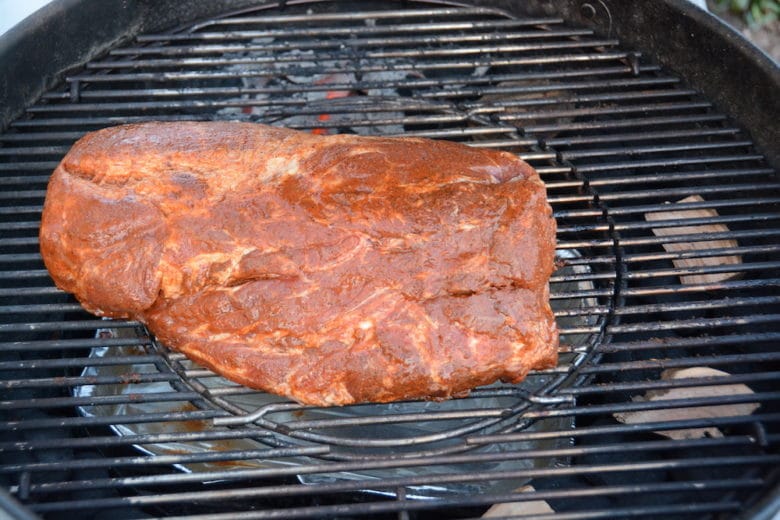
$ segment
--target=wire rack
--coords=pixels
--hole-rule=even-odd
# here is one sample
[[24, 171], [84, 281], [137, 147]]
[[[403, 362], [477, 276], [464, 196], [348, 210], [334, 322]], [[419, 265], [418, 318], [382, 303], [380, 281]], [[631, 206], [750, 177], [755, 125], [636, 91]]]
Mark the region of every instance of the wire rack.
[[[564, 518], [607, 518], [662, 515], [712, 517], [747, 509], [776, 484], [780, 430], [778, 272], [780, 183], [748, 136], [693, 90], [637, 52], [556, 18], [519, 18], [498, 9], [419, 2], [291, 2], [231, 14], [165, 33], [141, 35], [70, 74], [0, 135], [0, 482], [36, 513], [58, 519], [77, 509], [96, 516], [118, 509], [128, 517], [205, 515], [211, 518], [312, 518], [335, 517], [426, 518], [554, 514]], [[37, 252], [39, 219], [48, 176], [75, 140], [87, 132], [110, 125], [150, 120], [239, 120], [281, 125], [322, 134], [415, 135], [513, 151], [533, 165], [544, 179], [558, 225], [559, 269], [551, 279], [552, 301], [563, 336], [560, 366], [533, 374], [521, 385], [496, 385], [475, 390], [468, 399], [313, 409], [231, 384], [158, 344], [138, 322], [96, 320], [52, 284]]]

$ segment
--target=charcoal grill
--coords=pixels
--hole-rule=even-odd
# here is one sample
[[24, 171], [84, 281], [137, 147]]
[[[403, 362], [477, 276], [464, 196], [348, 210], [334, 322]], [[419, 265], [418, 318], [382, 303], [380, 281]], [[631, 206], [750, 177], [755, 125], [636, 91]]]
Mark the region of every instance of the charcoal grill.
[[[0, 503], [20, 515], [145, 518], [150, 516], [228, 518], [478, 518], [489, 509], [494, 517], [555, 515], [560, 518], [679, 517], [719, 518], [771, 514], [778, 487], [780, 339], [780, 260], [780, 184], [776, 175], [779, 72], [773, 64], [706, 15], [675, 1], [639, 6], [597, 0], [593, 2], [463, 3], [437, 2], [161, 2], [155, 11], [145, 4], [58, 2], [0, 50], [21, 84], [5, 90], [0, 152], [0, 482], [6, 489]], [[545, 181], [558, 225], [559, 270], [552, 279], [553, 301], [564, 339], [558, 368], [532, 374], [524, 384], [480, 388], [467, 398], [446, 402], [312, 409], [232, 385], [157, 343], [138, 322], [97, 320], [52, 284], [38, 254], [37, 230], [48, 176], [72, 143], [86, 132], [114, 124], [153, 120], [218, 120], [271, 123], [326, 134], [415, 135], [513, 151], [534, 165]], [[43, 34], [63, 47], [33, 67], [22, 67], [25, 51], [37, 56]], [[716, 43], [730, 68], [696, 63]], [[82, 32], [81, 9], [106, 21], [95, 32]], [[693, 43], [686, 53], [669, 51], [689, 34]], [[643, 24], [669, 33], [655, 39]], [[720, 370], [716, 372], [679, 372], [694, 367]], [[739, 69], [749, 84], [730, 78]], [[66, 30], [50, 32], [57, 19]]]

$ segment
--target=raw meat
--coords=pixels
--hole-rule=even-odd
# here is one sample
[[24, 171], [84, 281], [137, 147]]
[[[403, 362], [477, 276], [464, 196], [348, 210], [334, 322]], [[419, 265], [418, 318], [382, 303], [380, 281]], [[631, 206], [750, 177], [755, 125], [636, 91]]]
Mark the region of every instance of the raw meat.
[[496, 381], [519, 382], [532, 370], [556, 365], [558, 336], [549, 302], [548, 283], [553, 267], [556, 228], [541, 180], [530, 166], [508, 153], [470, 148], [456, 143], [410, 138], [376, 138], [345, 135], [321, 136], [255, 124], [185, 122], [118, 126], [91, 133], [76, 143], [53, 174], [48, 188], [40, 233], [41, 253], [54, 281], [96, 315], [140, 320], [165, 344], [235, 382], [320, 406], [420, 398], [437, 399], [466, 395], [470, 389]]

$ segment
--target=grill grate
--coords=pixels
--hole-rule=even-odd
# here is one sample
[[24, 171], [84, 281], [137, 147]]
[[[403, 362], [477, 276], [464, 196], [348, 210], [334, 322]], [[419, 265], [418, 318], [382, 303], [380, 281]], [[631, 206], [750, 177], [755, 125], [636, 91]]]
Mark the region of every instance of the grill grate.
[[[408, 2], [405, 10], [394, 3], [290, 2], [283, 11], [274, 6], [232, 14], [166, 33], [144, 35], [90, 63], [44, 95], [0, 137], [0, 448], [0, 481], [35, 512], [57, 519], [75, 510], [121, 509], [126, 517], [205, 515], [211, 518], [297, 518], [350, 517], [402, 518], [479, 517], [493, 504], [514, 503], [509, 509], [491, 509], [493, 515], [557, 513], [560, 518], [715, 517], [747, 508], [777, 482], [780, 436], [778, 321], [780, 183], [748, 137], [695, 92], [638, 53], [556, 18], [518, 19], [497, 9]], [[317, 132], [424, 136], [513, 151], [534, 165], [545, 181], [559, 226], [558, 248], [563, 266], [551, 279], [552, 299], [563, 335], [559, 367], [532, 374], [522, 386], [498, 385], [476, 390], [468, 399], [314, 410], [229, 384], [156, 343], [137, 322], [97, 320], [51, 284], [38, 252], [37, 230], [48, 175], [79, 136], [106, 125], [153, 120], [215, 120], [257, 121]], [[723, 373], [689, 371], [703, 367]]]

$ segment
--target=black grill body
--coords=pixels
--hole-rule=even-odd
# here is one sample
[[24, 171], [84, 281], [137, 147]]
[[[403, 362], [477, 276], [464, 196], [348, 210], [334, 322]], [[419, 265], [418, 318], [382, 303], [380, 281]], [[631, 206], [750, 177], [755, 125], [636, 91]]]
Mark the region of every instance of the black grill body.
[[[106, 25], [56, 53], [44, 74], [7, 57], [8, 70], [21, 70], [18, 90], [6, 89], [5, 131], [0, 136], [0, 480], [11, 496], [34, 514], [60, 519], [77, 510], [90, 517], [204, 516], [210, 518], [461, 518], [557, 514], [560, 518], [677, 517], [717, 518], [771, 511], [780, 457], [778, 266], [779, 185], [776, 174], [777, 96], [749, 100], [780, 86], [776, 67], [703, 14], [669, 1], [648, 9], [607, 2], [529, 2], [526, 6], [429, 2], [324, 2], [238, 3], [128, 4], [114, 13], [104, 2]], [[551, 279], [552, 300], [563, 336], [559, 367], [531, 375], [522, 385], [492, 385], [456, 401], [322, 409], [305, 407], [230, 384], [161, 345], [137, 322], [97, 320], [52, 284], [38, 254], [37, 230], [48, 176], [75, 140], [89, 131], [116, 124], [149, 120], [243, 120], [327, 133], [424, 136], [513, 151], [533, 165], [544, 179], [558, 224], [559, 269]], [[740, 70], [689, 63], [714, 40], [729, 49]], [[59, 2], [29, 32], [42, 31], [55, 16], [78, 27], [78, 2]], [[84, 58], [89, 60], [43, 88], [31, 78], [52, 74]], [[4, 48], [41, 52], [17, 32]], [[671, 52], [687, 32], [706, 44]], [[742, 97], [731, 75], [752, 74]], [[664, 12], [680, 16], [659, 39]], [[23, 99], [36, 98], [19, 114]], [[67, 29], [51, 33], [55, 43]]]

